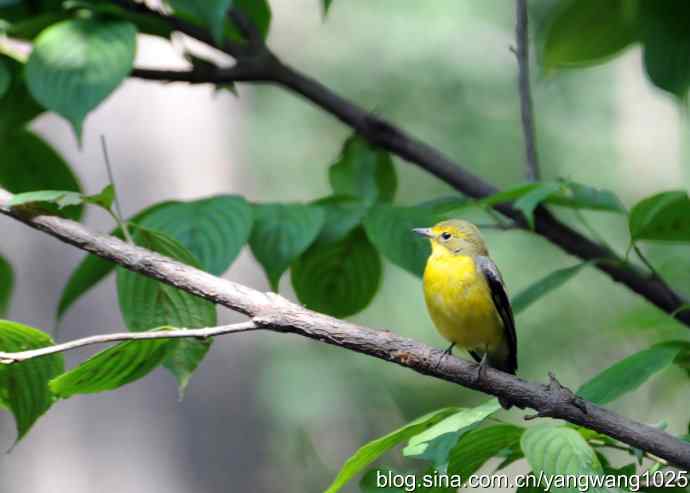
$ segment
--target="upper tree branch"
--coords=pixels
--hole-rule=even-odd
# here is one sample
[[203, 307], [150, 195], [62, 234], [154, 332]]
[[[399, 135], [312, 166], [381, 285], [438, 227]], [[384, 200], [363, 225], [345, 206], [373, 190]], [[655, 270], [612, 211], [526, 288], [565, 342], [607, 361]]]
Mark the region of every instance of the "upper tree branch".
[[[497, 188], [467, 170], [435, 148], [415, 138], [396, 126], [335, 93], [318, 81], [296, 70], [282, 62], [264, 45], [232, 44], [231, 49], [226, 46], [218, 48], [229, 54], [237, 53], [235, 66], [197, 73], [193, 71], [159, 71], [138, 69], [133, 72], [132, 76], [168, 81], [228, 83], [239, 81], [277, 84], [299, 94], [337, 118], [373, 143], [426, 170], [462, 193], [473, 198], [481, 198], [498, 192]], [[606, 273], [615, 281], [620, 282], [658, 307], [690, 327], [690, 310], [677, 310], [687, 303], [683, 298], [660, 279], [651, 278], [628, 265], [622, 265], [608, 248], [595, 242], [558, 220], [545, 207], [539, 207], [535, 212], [535, 231], [569, 253], [586, 261], [597, 260], [595, 266]], [[521, 213], [508, 204], [498, 204], [496, 209], [523, 227], [528, 227]], [[209, 43], [208, 35], [198, 38], [198, 29], [176, 22], [180, 31]], [[140, 9], [141, 5], [127, 0], [111, 0], [123, 6]], [[174, 17], [161, 16], [173, 22]]]
[[536, 143], [536, 137], [530, 83], [528, 30], [528, 16], [526, 0], [516, 0], [516, 49], [515, 53], [518, 65], [518, 88], [520, 99], [522, 128], [525, 146], [526, 172], [527, 179], [531, 181], [539, 180], [540, 174]]
[[370, 329], [314, 312], [272, 293], [263, 293], [242, 285], [220, 278], [110, 236], [93, 233], [78, 223], [54, 216], [36, 215], [28, 209], [9, 209], [8, 205], [12, 195], [0, 188], [0, 212], [79, 248], [114, 262], [128, 269], [145, 275], [249, 316], [255, 328], [295, 334], [365, 354], [409, 368], [419, 373], [428, 375], [500, 397], [522, 408], [528, 407], [537, 411], [538, 415], [562, 419], [590, 428], [653, 454], [686, 469], [690, 468], [690, 445], [659, 429], [636, 422], [576, 397], [553, 379], [548, 385], [540, 385], [488, 367], [481, 379], [477, 379], [477, 364], [452, 357], [441, 358], [443, 351], [387, 331]]

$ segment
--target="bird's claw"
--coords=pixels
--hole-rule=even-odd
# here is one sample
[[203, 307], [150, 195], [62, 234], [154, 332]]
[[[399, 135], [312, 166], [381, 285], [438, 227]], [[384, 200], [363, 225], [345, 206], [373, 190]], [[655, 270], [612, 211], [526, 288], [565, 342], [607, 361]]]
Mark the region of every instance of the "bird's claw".
[[452, 354], [452, 349], [454, 348], [455, 344], [456, 343], [452, 343], [449, 347], [444, 350], [434, 368], [434, 371], [438, 370], [439, 367], [443, 361], [446, 357]]

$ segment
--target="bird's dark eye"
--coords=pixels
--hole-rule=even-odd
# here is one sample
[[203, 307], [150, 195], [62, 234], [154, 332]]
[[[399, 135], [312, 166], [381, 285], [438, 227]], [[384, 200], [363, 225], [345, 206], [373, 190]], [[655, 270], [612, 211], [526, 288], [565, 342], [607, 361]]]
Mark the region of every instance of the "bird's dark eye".
[[441, 235], [441, 238], [446, 241], [450, 239], [452, 235], [451, 234], [447, 232], [443, 232]]

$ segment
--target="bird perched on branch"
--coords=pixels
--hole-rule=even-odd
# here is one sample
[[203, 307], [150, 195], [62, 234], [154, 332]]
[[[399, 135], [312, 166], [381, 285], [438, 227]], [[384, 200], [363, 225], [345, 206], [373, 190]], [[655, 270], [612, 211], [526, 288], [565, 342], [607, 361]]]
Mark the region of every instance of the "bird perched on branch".
[[[455, 344], [467, 350], [480, 365], [477, 378], [481, 378], [483, 370], [487, 365], [512, 374], [517, 371], [517, 350], [515, 326], [512, 310], [502, 277], [495, 263], [489, 258], [486, 246], [477, 227], [465, 220], [450, 220], [441, 222], [430, 228], [415, 228], [414, 232], [430, 239], [432, 252], [427, 261], [423, 281], [425, 300], [432, 320], [441, 335], [452, 343], [443, 355], [450, 354]], [[503, 407], [507, 408], [511, 405], [501, 400]]]

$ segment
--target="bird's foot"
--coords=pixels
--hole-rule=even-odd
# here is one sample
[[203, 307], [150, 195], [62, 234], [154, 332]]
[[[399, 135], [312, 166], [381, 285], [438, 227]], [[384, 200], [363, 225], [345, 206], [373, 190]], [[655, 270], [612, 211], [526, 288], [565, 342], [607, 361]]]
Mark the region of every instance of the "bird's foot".
[[446, 357], [452, 354], [452, 351], [456, 343], [452, 343], [448, 348], [444, 350], [434, 368], [434, 371], [436, 371]]
[[477, 384], [483, 379], [485, 375], [486, 369], [489, 365], [488, 364], [488, 360], [487, 353], [484, 353], [481, 360], [478, 365], [477, 372], [475, 378], [475, 383], [478, 383]]

